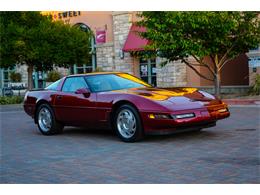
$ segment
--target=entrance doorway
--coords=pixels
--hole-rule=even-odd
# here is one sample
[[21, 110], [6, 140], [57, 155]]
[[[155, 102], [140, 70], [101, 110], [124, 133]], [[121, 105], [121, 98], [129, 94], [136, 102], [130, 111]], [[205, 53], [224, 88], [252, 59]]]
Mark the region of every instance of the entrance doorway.
[[140, 66], [140, 75], [141, 79], [150, 84], [154, 86], [156, 86], [156, 59], [145, 59], [141, 58], [139, 62]]

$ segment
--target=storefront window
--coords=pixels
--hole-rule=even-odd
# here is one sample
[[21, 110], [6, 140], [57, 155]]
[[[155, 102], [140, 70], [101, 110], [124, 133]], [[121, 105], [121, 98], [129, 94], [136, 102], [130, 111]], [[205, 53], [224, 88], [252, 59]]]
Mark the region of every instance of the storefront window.
[[77, 73], [79, 74], [83, 74], [84, 72], [84, 67], [79, 65], [77, 65]]
[[[91, 50], [92, 56], [91, 54], [90, 64], [80, 65], [73, 65], [75, 66], [70, 68], [70, 73], [73, 74], [80, 74], [92, 72], [95, 70], [96, 66], [96, 55], [95, 40], [95, 36], [91, 37]], [[82, 30], [82, 31], [87, 32], [91, 30], [86, 24], [80, 23], [78, 23], [74, 25], [77, 26]]]
[[142, 59], [141, 57], [140, 62], [140, 75], [141, 79], [150, 84], [154, 86], [156, 86], [156, 60], [154, 59]]
[[93, 69], [92, 65], [75, 65], [71, 67], [70, 68], [70, 74], [80, 74], [89, 73], [93, 71]]
[[7, 69], [3, 69], [3, 87], [8, 87], [9, 83], [11, 82], [10, 77], [10, 72], [15, 70], [13, 68], [9, 68]]

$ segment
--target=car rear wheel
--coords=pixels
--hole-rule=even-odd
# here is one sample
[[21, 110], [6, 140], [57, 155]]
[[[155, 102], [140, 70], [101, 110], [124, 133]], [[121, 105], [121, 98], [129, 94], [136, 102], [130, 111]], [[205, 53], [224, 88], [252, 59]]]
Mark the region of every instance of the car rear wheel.
[[40, 131], [43, 135], [51, 135], [61, 133], [63, 129], [63, 125], [57, 122], [55, 119], [54, 113], [51, 107], [47, 104], [42, 104], [38, 107], [37, 112], [37, 121], [38, 127]]
[[123, 105], [116, 111], [114, 123], [114, 127], [118, 136], [122, 141], [127, 142], [134, 142], [142, 139], [143, 137], [143, 129], [140, 117], [137, 110], [132, 106], [130, 105]]

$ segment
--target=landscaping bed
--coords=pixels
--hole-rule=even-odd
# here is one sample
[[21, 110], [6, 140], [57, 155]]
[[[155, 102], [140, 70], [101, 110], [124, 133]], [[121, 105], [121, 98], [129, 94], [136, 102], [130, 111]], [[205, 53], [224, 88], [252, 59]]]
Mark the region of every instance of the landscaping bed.
[[21, 96], [0, 96], [0, 105], [13, 104], [19, 104], [23, 102], [23, 97]]

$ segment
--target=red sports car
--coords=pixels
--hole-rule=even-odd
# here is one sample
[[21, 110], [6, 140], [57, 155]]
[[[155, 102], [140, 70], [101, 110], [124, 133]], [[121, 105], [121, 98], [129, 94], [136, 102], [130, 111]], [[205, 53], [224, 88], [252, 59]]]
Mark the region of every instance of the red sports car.
[[26, 93], [24, 101], [24, 111], [33, 118], [42, 134], [47, 135], [57, 134], [62, 132], [64, 126], [85, 126], [99, 128], [111, 128], [115, 130], [120, 139], [126, 142], [133, 142], [142, 139], [145, 134], [162, 134], [182, 131], [199, 130], [203, 128], [215, 126], [217, 120], [225, 118], [230, 115], [227, 105], [220, 100], [209, 94], [194, 88], [174, 88], [170, 90], [155, 88], [141, 80], [129, 74], [118, 72], [113, 72], [109, 73], [95, 73], [67, 76], [57, 81], [46, 88], [41, 90], [33, 90]]

